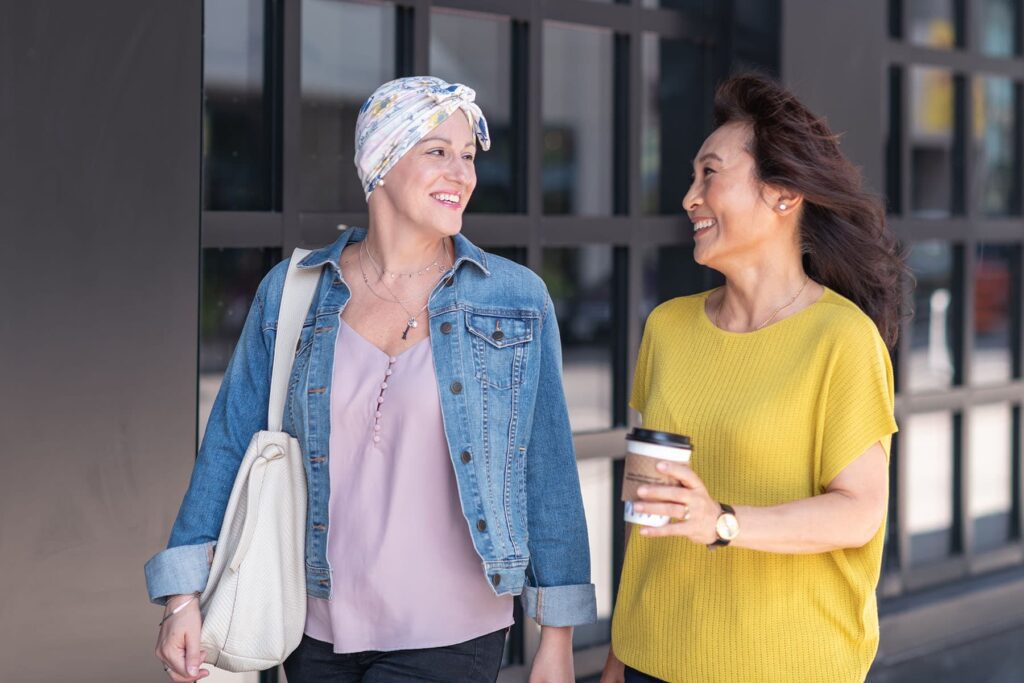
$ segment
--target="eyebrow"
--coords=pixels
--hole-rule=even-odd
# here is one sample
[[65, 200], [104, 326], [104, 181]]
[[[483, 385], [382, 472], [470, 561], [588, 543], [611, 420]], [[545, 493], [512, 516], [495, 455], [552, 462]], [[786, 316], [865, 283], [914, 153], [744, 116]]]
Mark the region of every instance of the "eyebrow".
[[[450, 139], [438, 136], [432, 136], [420, 140], [419, 144], [423, 144], [428, 142], [437, 141], [442, 142], [450, 146], [454, 146], [454, 143]], [[475, 146], [475, 140], [471, 140], [464, 145], [464, 147]]]
[[722, 158], [716, 154], [712, 152], [713, 153], [707, 153], [702, 156], [693, 163], [697, 164], [701, 163], [707, 160], [712, 159], [717, 161], [721, 163], [725, 163]]

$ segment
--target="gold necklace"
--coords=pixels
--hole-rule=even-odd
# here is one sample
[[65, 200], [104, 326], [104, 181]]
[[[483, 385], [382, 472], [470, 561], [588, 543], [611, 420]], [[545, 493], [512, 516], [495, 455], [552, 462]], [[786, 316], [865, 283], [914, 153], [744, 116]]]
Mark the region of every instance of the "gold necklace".
[[[805, 275], [805, 279], [802, 285], [795, 295], [788, 302], [774, 310], [774, 311], [766, 320], [756, 327], [753, 331], [758, 331], [762, 329], [772, 322], [779, 313], [793, 304], [804, 290], [809, 281], [809, 276]], [[725, 299], [725, 292], [723, 287], [722, 296], [716, 308], [714, 324], [721, 329], [719, 322], [719, 318]]]

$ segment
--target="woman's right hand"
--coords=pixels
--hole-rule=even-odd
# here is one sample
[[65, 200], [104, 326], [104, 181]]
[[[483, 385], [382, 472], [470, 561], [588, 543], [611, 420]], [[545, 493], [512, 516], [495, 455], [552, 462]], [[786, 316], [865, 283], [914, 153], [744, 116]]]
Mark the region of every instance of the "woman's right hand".
[[609, 646], [608, 656], [600, 678], [600, 683], [624, 683], [624, 672], [625, 666], [615, 655], [611, 646]]
[[157, 658], [164, 666], [170, 679], [176, 683], [182, 683], [199, 680], [209, 675], [209, 670], [200, 668], [206, 653], [200, 649], [200, 637], [202, 621], [198, 598], [191, 594], [171, 596], [167, 601], [164, 614], [169, 615], [176, 608], [191, 599], [190, 603], [179, 612], [167, 618], [160, 627], [155, 653]]

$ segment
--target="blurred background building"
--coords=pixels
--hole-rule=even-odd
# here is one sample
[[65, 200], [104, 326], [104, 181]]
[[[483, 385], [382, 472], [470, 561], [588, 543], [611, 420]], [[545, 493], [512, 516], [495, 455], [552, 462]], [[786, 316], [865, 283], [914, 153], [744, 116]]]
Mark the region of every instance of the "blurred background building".
[[[141, 564], [164, 543], [225, 367], [260, 277], [295, 246], [315, 247], [334, 240], [340, 225], [365, 225], [365, 205], [352, 164], [354, 124], [359, 105], [382, 81], [423, 72], [472, 85], [491, 124], [494, 148], [478, 157], [479, 182], [464, 228], [474, 242], [540, 272], [553, 295], [563, 337], [565, 379], [590, 530], [600, 622], [575, 631], [579, 680], [594, 680], [604, 661], [622, 546], [618, 494], [631, 371], [646, 315], [658, 303], [720, 282], [691, 261], [691, 226], [680, 211], [693, 155], [710, 129], [713, 88], [728, 73], [754, 68], [777, 75], [843, 135], [843, 148], [887, 201], [891, 225], [907, 246], [917, 280], [915, 310], [896, 351], [898, 420], [884, 576], [878, 590], [883, 637], [873, 681], [1024, 681], [1024, 461], [1022, 457], [1022, 186], [1024, 61], [1021, 0], [284, 0], [105, 0], [97, 2], [0, 0], [0, 217], [6, 266], [0, 270], [0, 432], [5, 435], [0, 483], [0, 574], [7, 589], [0, 605], [3, 681], [161, 681], [165, 677], [151, 656], [159, 610], [147, 606]], [[537, 638], [535, 627], [519, 622], [508, 642], [501, 681], [524, 681]], [[283, 681], [271, 671], [257, 676], [215, 675], [214, 681]]]

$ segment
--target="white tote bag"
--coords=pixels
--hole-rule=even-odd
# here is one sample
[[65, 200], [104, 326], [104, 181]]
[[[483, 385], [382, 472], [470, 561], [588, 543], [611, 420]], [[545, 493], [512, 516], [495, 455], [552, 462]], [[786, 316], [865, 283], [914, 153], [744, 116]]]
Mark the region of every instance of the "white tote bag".
[[307, 485], [300, 445], [296, 438], [282, 431], [283, 415], [296, 345], [321, 272], [319, 268], [299, 271], [296, 265], [309, 251], [296, 249], [289, 265], [283, 291], [273, 361], [267, 430], [254, 434], [239, 468], [228, 503], [207, 585], [199, 600], [203, 618], [201, 645], [209, 664], [233, 672], [262, 670], [279, 665], [298, 646], [303, 633], [306, 613], [305, 542]]

